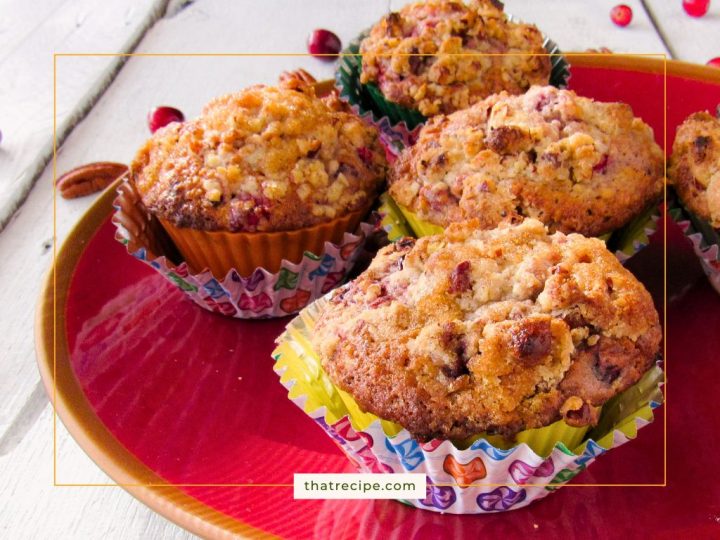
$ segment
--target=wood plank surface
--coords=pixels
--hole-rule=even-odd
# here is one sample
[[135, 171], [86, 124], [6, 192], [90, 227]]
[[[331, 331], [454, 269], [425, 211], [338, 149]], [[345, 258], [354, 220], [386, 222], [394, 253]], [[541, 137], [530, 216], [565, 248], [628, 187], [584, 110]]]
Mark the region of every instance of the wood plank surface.
[[[0, 170], [2, 174], [2, 188], [0, 192], [0, 230], [27, 195], [33, 182], [51, 157], [53, 121], [53, 52], [74, 52], [129, 51], [146, 30], [164, 11], [166, 0], [154, 0], [141, 3], [130, 0], [115, 0], [103, 3], [102, 10], [94, 0], [45, 0], [41, 2], [25, 2], [3, 0], [0, 7], [0, 101], [3, 105], [0, 126], [3, 136], [0, 146]], [[57, 125], [59, 138], [63, 137], [100, 92], [112, 79], [115, 72], [122, 62], [120, 58], [94, 57], [59, 79], [58, 89], [62, 98], [58, 103]]]
[[681, 0], [643, 0], [659, 31], [668, 43], [674, 58], [695, 63], [705, 64], [714, 57], [720, 57], [720, 3], [716, 0], [710, 2], [709, 10], [705, 16], [698, 18], [691, 17], [683, 9]]
[[[0, 358], [0, 463], [0, 538], [184, 538], [190, 535], [151, 512], [119, 488], [59, 488], [52, 485], [52, 439], [51, 412], [36, 369], [32, 336], [35, 303], [43, 276], [52, 260], [52, 169], [42, 165], [50, 149], [48, 136], [51, 125], [52, 51], [125, 51], [147, 22], [155, 19], [168, 2], [135, 3], [123, 0], [103, 2], [50, 0], [41, 5], [0, 0], [0, 97], [14, 107], [3, 108], [0, 126], [6, 139], [0, 144], [0, 170], [4, 171], [0, 199], [0, 223], [22, 199], [39, 169], [39, 180], [0, 235], [1, 327], [4, 354]], [[131, 58], [116, 74], [113, 58], [63, 57], [58, 59], [58, 108], [60, 124], [70, 132], [58, 153], [58, 173], [89, 161], [108, 160], [127, 162], [148, 134], [145, 118], [148, 109], [161, 103], [179, 107], [191, 118], [209, 98], [253, 84], [273, 82], [281, 70], [303, 67], [320, 78], [331, 77], [334, 66], [309, 57], [220, 58], [197, 57]], [[200, 0], [190, 3], [180, 0], [169, 4], [167, 16], [160, 18], [144, 36], [136, 50], [148, 53], [211, 52], [305, 52], [305, 36], [316, 27], [334, 30], [345, 44], [389, 9], [401, 7], [405, 2], [393, 0], [343, 1], [305, 0], [301, 2]], [[629, 1], [636, 15], [629, 28], [618, 28], [609, 21], [609, 10], [616, 1], [507, 0], [506, 11], [535, 24], [567, 51], [605, 46], [619, 52], [667, 53], [640, 1]], [[83, 453], [59, 424], [58, 449], [58, 478], [65, 482], [104, 482], [107, 478]], [[57, 238], [61, 242], [95, 197], [57, 201]], [[683, 55], [697, 55], [680, 34], [666, 31], [672, 49]], [[76, 126], [73, 117], [92, 103], [93, 107]], [[112, 82], [94, 104], [94, 95], [110, 78]], [[655, 13], [663, 1], [650, 2]]]

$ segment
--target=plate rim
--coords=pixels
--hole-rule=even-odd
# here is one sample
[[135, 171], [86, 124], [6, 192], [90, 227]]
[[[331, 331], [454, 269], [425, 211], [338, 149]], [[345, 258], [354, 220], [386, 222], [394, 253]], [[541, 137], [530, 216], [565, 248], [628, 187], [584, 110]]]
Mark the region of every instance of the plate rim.
[[[223, 513], [205, 504], [179, 489], [178, 484], [168, 483], [142, 462], [120, 443], [93, 410], [72, 371], [66, 332], [55, 332], [55, 328], [66, 328], [65, 310], [69, 287], [77, 265], [88, 243], [97, 233], [112, 211], [118, 180], [106, 189], [81, 217], [57, 251], [54, 263], [46, 273], [35, 312], [35, 332], [36, 358], [42, 381], [56, 416], [54, 422], [59, 418], [75, 441], [99, 468], [113, 480], [116, 484], [96, 484], [121, 487], [135, 498], [170, 521], [201, 537], [219, 537], [236, 538], [240, 536], [257, 538], [277, 538], [271, 534]], [[53, 457], [53, 484], [57, 486], [94, 487], [94, 484], [58, 483], [56, 475], [56, 453]]]
[[[65, 309], [69, 287], [77, 265], [88, 242], [93, 238], [112, 210], [118, 180], [106, 189], [90, 206], [71, 229], [60, 247], [54, 246], [54, 261], [44, 277], [35, 312], [35, 340], [36, 360], [42, 381], [54, 412], [55, 422], [58, 416], [72, 437], [84, 451], [116, 484], [124, 489], [138, 500], [167, 519], [195, 534], [202, 536], [234, 538], [239, 535], [266, 538], [277, 538], [271, 534], [221, 512], [203, 503], [161, 478], [120, 443], [94, 412], [72, 371], [66, 333], [55, 332], [55, 328], [65, 328]], [[649, 73], [661, 73], [720, 85], [720, 69], [666, 58], [620, 54], [581, 53], [568, 53], [571, 65], [593, 68], [605, 68]], [[57, 483], [55, 462], [53, 485], [69, 485]]]

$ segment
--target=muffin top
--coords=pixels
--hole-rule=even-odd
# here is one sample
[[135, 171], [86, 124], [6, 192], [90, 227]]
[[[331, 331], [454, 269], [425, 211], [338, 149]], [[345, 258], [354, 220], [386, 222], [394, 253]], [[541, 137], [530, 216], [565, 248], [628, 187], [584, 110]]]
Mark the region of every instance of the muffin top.
[[620, 103], [603, 103], [549, 86], [536, 86], [520, 97], [502, 93], [492, 96], [465, 110], [431, 119], [420, 131], [417, 143], [403, 152], [390, 173], [390, 193], [396, 201], [425, 220], [443, 227], [453, 222], [478, 217], [481, 228], [492, 228], [503, 219], [537, 218], [554, 230], [582, 233], [591, 236], [604, 234], [625, 224], [659, 196], [663, 185], [663, 153], [654, 141], [652, 129], [633, 114], [630, 106]]
[[569, 424], [578, 426], [596, 423], [599, 405], [636, 382], [650, 368], [659, 348], [661, 333], [658, 316], [649, 293], [598, 240], [559, 232], [549, 235], [541, 222], [529, 219], [517, 225], [504, 224], [494, 230], [480, 230], [471, 222], [451, 225], [443, 235], [401, 240], [382, 249], [365, 272], [345, 287], [336, 291], [326, 305], [314, 330], [313, 345], [333, 382], [352, 395], [363, 409], [403, 425], [416, 439], [461, 439], [486, 431], [509, 436], [524, 429], [544, 426], [564, 417]]
[[[431, 0], [406, 5], [398, 12], [390, 13], [371, 29], [369, 36], [361, 42], [362, 64], [361, 82], [377, 84], [388, 100], [419, 111], [426, 116], [451, 112], [467, 107], [491, 94], [504, 90], [514, 94], [524, 93], [532, 84], [548, 84], [551, 69], [549, 57], [535, 54], [546, 54], [541, 33], [535, 26], [510, 22], [497, 3], [490, 0], [475, 0], [468, 5], [461, 1], [451, 0]], [[509, 53], [501, 56], [476, 56], [471, 53]]]
[[315, 96], [312, 86], [295, 88], [255, 86], [215, 99], [205, 106], [198, 118], [182, 123], [173, 123], [156, 132], [138, 152], [131, 166], [130, 176], [150, 212], [178, 226], [206, 230], [242, 231], [247, 232], [292, 230], [314, 225], [368, 206], [383, 182], [387, 165], [376, 129], [366, 125], [358, 118]]
[[694, 213], [708, 222], [715, 228], [720, 228], [720, 119], [712, 116], [706, 112], [698, 112], [689, 116], [677, 130], [669, 173], [670, 178], [685, 205]]

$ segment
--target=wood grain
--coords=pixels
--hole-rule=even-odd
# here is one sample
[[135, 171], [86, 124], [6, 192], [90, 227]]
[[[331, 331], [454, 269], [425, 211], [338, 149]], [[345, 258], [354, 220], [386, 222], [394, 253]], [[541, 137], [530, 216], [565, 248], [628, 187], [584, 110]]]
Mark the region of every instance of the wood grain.
[[675, 1], [661, 0], [643, 0], [658, 29], [668, 43], [673, 57], [679, 59], [702, 64], [706, 64], [710, 59], [720, 56], [720, 1], [710, 2], [710, 7], [707, 14], [700, 18], [694, 18], [686, 14], [680, 0]]
[[[3, 138], [0, 148], [0, 168], [3, 172], [3, 188], [0, 192], [0, 231], [27, 195], [33, 183], [52, 155], [53, 109], [53, 53], [114, 51], [119, 52], [129, 51], [146, 30], [164, 11], [166, 0], [137, 3], [127, 0], [116, 0], [104, 3], [101, 10], [93, 0], [51, 0], [44, 2], [16, 2], [1, 7], [0, 56], [0, 99], [4, 105], [0, 122]], [[71, 69], [59, 61], [57, 93], [57, 133], [60, 141], [110, 82], [124, 60], [120, 57], [89, 57], [73, 64]]]
[[[114, 0], [99, 5], [89, 0], [50, 0], [40, 3], [0, 0], [0, 98], [14, 106], [3, 108], [0, 124], [5, 139], [0, 145], [0, 169], [4, 174], [0, 198], [0, 223], [7, 222], [0, 236], [0, 253], [5, 255], [0, 266], [0, 327], [4, 353], [0, 358], [0, 490], [0, 537], [75, 538], [187, 538], [188, 534], [148, 510], [119, 488], [57, 488], [52, 485], [52, 415], [35, 366], [32, 333], [35, 303], [43, 275], [52, 262], [53, 238], [52, 167], [44, 165], [51, 151], [52, 107], [52, 52], [126, 51], [151, 22], [157, 20], [136, 49], [144, 53], [211, 52], [305, 52], [305, 36], [318, 26], [334, 30], [346, 43], [391, 8], [397, 9], [406, 2], [396, 0], [338, 1], [223, 0], [171, 1], [165, 17], [159, 19], [167, 0], [154, 0], [148, 3]], [[58, 58], [58, 126], [67, 136], [58, 154], [57, 174], [84, 163], [102, 160], [127, 162], [148, 134], [145, 118], [148, 109], [161, 103], [176, 106], [191, 118], [209, 98], [255, 83], [273, 82], [282, 70], [304, 68], [320, 79], [332, 76], [334, 66], [312, 58], [302, 57], [228, 58], [194, 57], [130, 58], [119, 71], [117, 58], [67, 57]], [[568, 51], [606, 46], [618, 52], [667, 52], [639, 0], [628, 1], [636, 14], [632, 24], [623, 30], [610, 23], [609, 11], [616, 0], [559, 1], [507, 0], [507, 11], [538, 26]], [[703, 61], [703, 50], [718, 56], [717, 35], [708, 33], [717, 25], [717, 8], [702, 28], [691, 21], [676, 32], [662, 0], [647, 0], [679, 57]], [[108, 478], [84, 455], [58, 422], [58, 479], [65, 482], [105, 482]], [[96, 196], [57, 202], [57, 239], [60, 243]], [[13, 216], [13, 208], [27, 196], [25, 202]], [[77, 120], [92, 105], [90, 111], [78, 124]]]

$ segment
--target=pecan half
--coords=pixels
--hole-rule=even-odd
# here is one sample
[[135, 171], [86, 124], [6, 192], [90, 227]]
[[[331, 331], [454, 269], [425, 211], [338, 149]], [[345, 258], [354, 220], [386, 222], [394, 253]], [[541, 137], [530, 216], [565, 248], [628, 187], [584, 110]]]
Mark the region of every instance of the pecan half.
[[301, 90], [305, 88], [313, 86], [316, 81], [316, 79], [304, 69], [299, 69], [292, 71], [283, 71], [279, 77], [279, 83], [281, 87], [293, 90]]
[[62, 197], [66, 199], [78, 198], [95, 193], [104, 189], [128, 171], [128, 167], [123, 164], [112, 162], [98, 162], [88, 164], [75, 168], [59, 177], [56, 182], [57, 189]]

